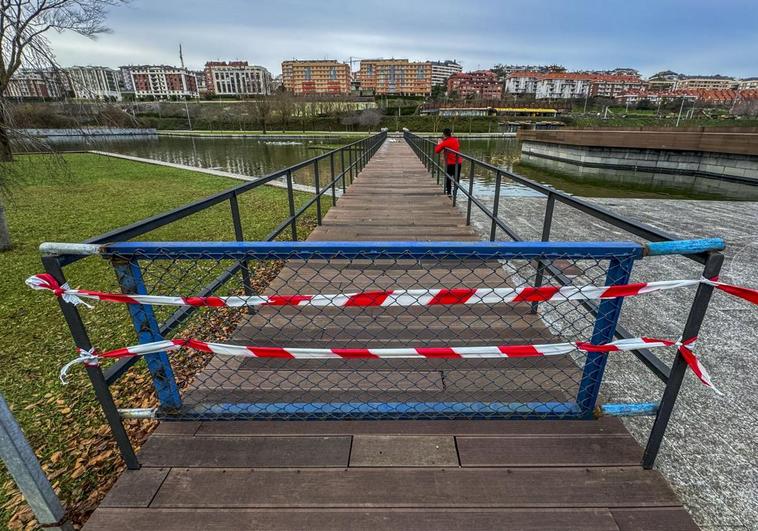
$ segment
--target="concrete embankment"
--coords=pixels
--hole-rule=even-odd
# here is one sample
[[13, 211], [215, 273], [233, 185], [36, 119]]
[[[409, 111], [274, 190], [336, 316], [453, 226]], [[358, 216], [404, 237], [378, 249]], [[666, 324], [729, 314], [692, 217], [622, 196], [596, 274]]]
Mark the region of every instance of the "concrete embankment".
[[758, 199], [758, 188], [750, 192], [749, 187], [758, 186], [758, 133], [751, 129], [741, 132], [712, 130], [691, 131], [653, 130], [634, 131], [598, 130], [520, 131], [518, 137], [522, 142], [522, 162], [532, 165], [566, 173], [605, 179], [611, 182], [622, 182], [626, 179], [648, 179], [652, 184], [686, 186], [700, 192], [753, 193]]
[[[89, 153], [138, 162], [197, 172], [244, 181], [255, 181], [261, 178], [226, 171], [197, 167], [145, 158], [97, 150], [90, 150]], [[293, 183], [293, 189], [302, 192], [315, 193], [315, 188], [301, 184]], [[287, 188], [287, 183], [278, 181], [270, 181], [265, 185], [281, 188]], [[341, 190], [336, 190], [337, 194], [341, 194]]]
[[57, 138], [58, 137], [83, 137], [124, 136], [153, 136], [157, 134], [157, 130], [153, 128], [121, 128], [99, 127], [84, 127], [78, 128], [42, 129], [43, 128], [27, 129], [21, 129], [17, 131], [22, 135], [29, 137]]
[[[656, 464], [677, 492], [699, 525], [708, 529], [751, 529], [758, 520], [758, 485], [755, 481], [758, 415], [758, 358], [753, 349], [758, 341], [758, 310], [747, 303], [717, 291], [711, 303], [695, 349], [724, 396], [716, 396], [688, 373]], [[588, 199], [623, 215], [647, 223], [685, 238], [722, 237], [727, 242], [726, 259], [720, 278], [724, 281], [754, 287], [758, 286], [758, 202], [696, 201], [653, 199]], [[634, 334], [678, 338], [694, 295], [693, 290], [675, 290], [659, 294], [627, 298], [624, 303], [621, 323]], [[660, 400], [663, 385], [633, 355], [611, 355], [602, 393], [605, 402], [642, 402]], [[635, 240], [633, 236], [567, 206], [556, 203], [551, 239], [580, 241], [597, 240]], [[524, 239], [539, 240], [545, 208], [545, 198], [505, 198], [500, 203], [501, 217]], [[635, 263], [633, 281], [643, 281], [700, 278], [702, 266], [682, 257], [653, 257]], [[642, 445], [648, 438], [652, 418], [624, 419], [627, 427]], [[489, 222], [474, 208], [474, 222], [483, 238], [489, 235]], [[669, 363], [672, 358], [671, 351], [665, 356], [655, 351]]]
[[159, 130], [158, 135], [164, 137], [185, 137], [208, 138], [243, 138], [256, 140], [273, 141], [325, 141], [347, 139], [355, 141], [370, 135], [367, 133], [345, 133], [317, 132], [300, 134], [296, 133], [271, 133], [241, 132], [222, 132], [200, 131], [173, 131]]

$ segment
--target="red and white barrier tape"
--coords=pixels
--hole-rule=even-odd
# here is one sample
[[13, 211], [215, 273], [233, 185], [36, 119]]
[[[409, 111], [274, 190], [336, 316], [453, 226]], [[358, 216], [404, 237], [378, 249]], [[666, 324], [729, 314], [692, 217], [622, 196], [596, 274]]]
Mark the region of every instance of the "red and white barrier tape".
[[594, 300], [633, 296], [665, 290], [694, 286], [704, 283], [758, 305], [758, 290], [723, 283], [709, 279], [660, 281], [609, 286], [552, 286], [509, 288], [461, 288], [369, 291], [356, 293], [315, 295], [224, 296], [190, 297], [106, 293], [97, 291], [73, 289], [66, 284], [60, 286], [50, 274], [38, 274], [27, 279], [25, 284], [36, 290], [48, 290], [72, 305], [83, 304], [90, 307], [83, 299], [133, 304], [209, 307], [284, 306], [344, 307], [458, 305], [579, 300]]
[[336, 348], [332, 349], [264, 347], [202, 342], [195, 339], [183, 339], [179, 338], [142, 344], [99, 353], [93, 349], [89, 351], [80, 350], [80, 356], [63, 367], [60, 374], [61, 381], [65, 384], [68, 370], [75, 364], [96, 365], [102, 359], [132, 357], [185, 348], [222, 355], [268, 358], [303, 359], [366, 359], [434, 358], [453, 359], [512, 358], [564, 355], [574, 351], [604, 353], [639, 350], [645, 348], [668, 347], [676, 346], [692, 370], [705, 385], [717, 391], [706, 370], [688, 347], [697, 338], [681, 341], [642, 337], [619, 340], [597, 346], [587, 342], [575, 342], [543, 344], [458, 347], [373, 348]]

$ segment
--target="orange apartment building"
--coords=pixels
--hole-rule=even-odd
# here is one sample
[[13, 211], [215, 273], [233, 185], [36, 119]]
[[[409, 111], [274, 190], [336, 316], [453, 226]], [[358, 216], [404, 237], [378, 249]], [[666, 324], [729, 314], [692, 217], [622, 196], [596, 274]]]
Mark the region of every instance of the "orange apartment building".
[[410, 95], [425, 96], [431, 94], [432, 86], [432, 62], [411, 62], [406, 59], [374, 59], [372, 60], [361, 60], [358, 77], [360, 82], [361, 90], [373, 90], [376, 95]]
[[351, 71], [349, 65], [335, 60], [292, 60], [282, 62], [282, 82], [286, 90], [296, 95], [324, 94], [328, 95], [349, 94], [351, 86]]

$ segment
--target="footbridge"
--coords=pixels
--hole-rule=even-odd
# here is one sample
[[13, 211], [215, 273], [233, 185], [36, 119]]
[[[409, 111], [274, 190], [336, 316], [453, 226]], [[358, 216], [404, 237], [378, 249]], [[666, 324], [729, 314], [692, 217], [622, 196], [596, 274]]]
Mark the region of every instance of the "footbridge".
[[[633, 295], [629, 278], [635, 262], [672, 254], [688, 256], [711, 279], [721, 265], [720, 241], [684, 241], [466, 156], [452, 198], [443, 194], [444, 175], [430, 140], [410, 134], [388, 138], [384, 132], [188, 206], [78, 244], [47, 244], [42, 248], [50, 283], [86, 285], [69, 266], [80, 259], [114, 269], [119, 290], [78, 294], [108, 308], [124, 302], [128, 312], [101, 317], [134, 325], [135, 346], [115, 345], [88, 329], [74, 298], [58, 300], [128, 468], [89, 520], [86, 529], [580, 529], [584, 530], [697, 529], [675, 494], [653, 465], [681, 383], [694, 363], [677, 339], [637, 338], [617, 325], [624, 298]], [[473, 194], [473, 176], [488, 173], [494, 182], [512, 178], [548, 196], [541, 241], [521, 242], [497, 209]], [[263, 242], [245, 241], [238, 198], [271, 180], [281, 180], [290, 188], [290, 213]], [[665, 393], [643, 402], [608, 403], [602, 392], [603, 371], [615, 356], [635, 357], [665, 384]], [[149, 236], [152, 231], [209, 208], [229, 203], [234, 240], [213, 242], [163, 242]], [[549, 235], [555, 205], [567, 205], [630, 233], [630, 241], [552, 242]], [[155, 387], [156, 404], [147, 408], [112, 395], [111, 384], [145, 364]], [[690, 293], [689, 310], [679, 328], [684, 340], [697, 335], [713, 287], [701, 283]], [[625, 428], [618, 415], [651, 415], [656, 418], [647, 448], [641, 447]], [[137, 452], [123, 420], [159, 418], [158, 428]], [[300, 170], [314, 175], [317, 194], [299, 206], [292, 196], [293, 175]], [[487, 212], [492, 224], [482, 233], [470, 225], [472, 208]], [[317, 227], [301, 242], [303, 216], [315, 212]], [[668, 348], [673, 364], [657, 351]]]

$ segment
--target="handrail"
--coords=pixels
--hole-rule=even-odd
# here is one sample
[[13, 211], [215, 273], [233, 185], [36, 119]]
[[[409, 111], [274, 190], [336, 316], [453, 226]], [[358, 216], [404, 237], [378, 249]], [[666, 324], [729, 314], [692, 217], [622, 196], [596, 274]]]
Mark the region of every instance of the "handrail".
[[[239, 194], [246, 192], [311, 165], [317, 164], [326, 159], [330, 159], [336, 155], [348, 151], [352, 152], [357, 148], [364, 150], [374, 148], [377, 142], [386, 138], [386, 132], [381, 132], [310, 158], [289, 167], [279, 170], [253, 181], [242, 184], [176, 208], [112, 230], [88, 239], [82, 242], [88, 244], [99, 244], [116, 241], [128, 240], [156, 229], [230, 199]], [[314, 199], [320, 198], [350, 170], [351, 174], [360, 164], [358, 157], [354, 157], [353, 162], [337, 177], [333, 178], [329, 185], [320, 190]], [[74, 256], [65, 256], [61, 265], [66, 265], [83, 258]], [[292, 219], [288, 219], [289, 223], [284, 225], [292, 224]]]
[[[42, 261], [46, 271], [62, 284], [66, 283], [65, 266], [98, 252], [101, 244], [124, 242], [221, 203], [229, 201], [230, 215], [236, 241], [244, 242], [244, 235], [238, 200], [239, 195], [282, 177], [286, 177], [289, 215], [266, 236], [265, 241], [274, 241], [289, 225], [292, 230], [291, 239], [297, 241], [297, 219], [316, 203], [318, 225], [322, 220], [321, 202], [323, 195], [332, 194], [332, 204], [336, 204], [338, 182], [344, 191], [364, 167], [386, 139], [386, 130], [364, 138], [246, 183], [88, 239], [84, 243], [42, 246]], [[125, 462], [130, 469], [140, 468], [109, 388], [135, 364], [137, 357], [124, 359], [105, 368], [94, 366], [87, 367], [88, 374]], [[77, 308], [59, 300], [63, 315], [70, 329], [77, 348], [88, 351], [92, 346], [86, 326]], [[298, 209], [295, 208], [294, 195], [293, 172], [309, 166], [314, 168], [314, 197]], [[199, 292], [209, 296], [241, 270], [244, 289], [249, 290], [249, 273], [245, 260], [240, 260], [222, 272]], [[182, 307], [175, 312], [161, 325], [156, 324], [151, 333], [162, 335], [177, 327], [194, 311], [195, 307]], [[329, 182], [323, 187], [319, 187], [319, 163], [328, 159]]]
[[[553, 197], [561, 202], [621, 229], [653, 242], [681, 240], [681, 238], [673, 234], [663, 231], [644, 223], [623, 216], [603, 207], [575, 197], [567, 193], [542, 184], [515, 173], [480, 160], [466, 154], [445, 147], [442, 153], [452, 153], [480, 167], [506, 176], [512, 180], [542, 194]], [[406, 131], [406, 137], [432, 146], [436, 145], [432, 140]], [[707, 253], [700, 253], [693, 255], [686, 255], [693, 260], [704, 265], [707, 258]], [[468, 198], [468, 195], [458, 183], [454, 181], [453, 184], [459, 192], [463, 191]], [[431, 163], [436, 165], [438, 170], [443, 170], [435, 161]]]
[[[614, 213], [607, 209], [546, 186], [509, 171], [448, 148], [441, 150], [441, 156], [451, 153], [470, 163], [468, 192], [459, 184], [459, 175], [449, 176], [436, 157], [434, 142], [405, 130], [404, 137], [426, 168], [438, 178], [436, 183], [440, 184], [440, 174], [451, 181], [454, 206], [458, 191], [468, 198], [466, 223], [470, 224], [472, 204], [477, 206], [491, 221], [490, 241], [496, 240], [496, 229], [500, 228], [516, 241], [521, 241], [517, 233], [505, 224], [497, 215], [502, 175], [546, 196], [547, 202], [544, 214], [541, 241], [550, 241], [553, 213], [556, 200], [618, 228], [645, 239], [649, 242], [644, 245], [646, 253], [651, 256], [673, 254], [683, 256], [704, 265], [702, 276], [707, 279], [718, 276], [724, 257], [720, 250], [724, 247], [721, 240], [703, 240], [696, 245], [679, 241], [678, 237], [645, 224]], [[654, 375], [664, 382], [665, 387], [643, 457], [643, 467], [649, 470], [653, 466], [682, 383], [686, 365], [681, 353], [677, 354], [671, 367], [649, 350], [642, 349], [632, 352]], [[686, 338], [697, 337], [712, 294], [712, 287], [700, 285], [696, 293], [682, 335]], [[473, 196], [473, 182], [477, 165], [496, 174], [495, 196], [491, 210]], [[550, 275], [563, 285], [571, 284], [571, 280], [553, 265], [537, 259], [536, 285], [540, 286], [546, 273]], [[616, 324], [614, 337], [623, 339], [633, 337], [625, 328]], [[582, 305], [595, 316], [600, 312], [598, 306], [589, 301], [581, 301]], [[534, 302], [533, 311], [538, 311]]]
[[[453, 187], [453, 204], [459, 192], [468, 199], [467, 216], [467, 224], [470, 223], [470, 210], [473, 203], [491, 222], [490, 240], [495, 241], [496, 229], [500, 229], [515, 241], [524, 241], [521, 237], [497, 215], [496, 209], [499, 202], [499, 191], [503, 175], [547, 196], [548, 201], [543, 220], [542, 242], [549, 241], [554, 207], [556, 200], [651, 242], [647, 246], [649, 254], [658, 254], [659, 249], [668, 249], [665, 243], [681, 241], [679, 237], [637, 221], [621, 216], [595, 204], [574, 197], [566, 193], [552, 188], [452, 149], [444, 148], [439, 155], [454, 154], [469, 162], [471, 166], [468, 190], [461, 186], [458, 178], [451, 179], [437, 160], [434, 152], [435, 142], [405, 130], [404, 137], [428, 169], [438, 176], [442, 174], [444, 179], [450, 179]], [[495, 199], [492, 210], [473, 194], [472, 182], [477, 165], [496, 174]], [[665, 363], [649, 350], [633, 351], [638, 359], [657, 377], [665, 383], [669, 380], [670, 370]], [[563, 285], [567, 285], [572, 282], [556, 267], [538, 260], [537, 267], [536, 285], [540, 286], [546, 273]], [[686, 254], [678, 253], [699, 263], [706, 264], [714, 249], [692, 249]], [[579, 303], [593, 314], [597, 314], [598, 306], [589, 300]], [[624, 327], [619, 325], [616, 329], [616, 337], [621, 338], [632, 337]], [[532, 310], [536, 312], [537, 304], [535, 303]], [[663, 247], [657, 242], [664, 242]]]

